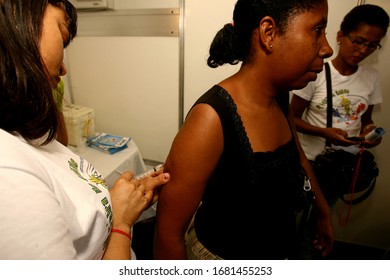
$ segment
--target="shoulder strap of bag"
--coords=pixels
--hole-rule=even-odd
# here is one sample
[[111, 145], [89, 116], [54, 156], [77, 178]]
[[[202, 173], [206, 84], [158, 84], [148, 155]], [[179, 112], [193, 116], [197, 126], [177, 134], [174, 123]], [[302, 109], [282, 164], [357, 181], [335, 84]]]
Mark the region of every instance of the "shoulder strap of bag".
[[[346, 226], [350, 217], [350, 215], [354, 199], [353, 198], [355, 191], [356, 182], [358, 178], [362, 156], [362, 155], [364, 151], [364, 147], [361, 147], [353, 176], [350, 187], [350, 197], [347, 201], [342, 198], [342, 199], [345, 203], [339, 214], [339, 225], [344, 226]], [[344, 212], [347, 211], [346, 213]]]
[[[372, 192], [375, 186], [376, 176], [372, 181], [370, 186], [365, 193], [361, 196], [357, 198], [353, 199], [353, 197], [355, 190], [354, 190], [359, 173], [360, 169], [360, 165], [363, 151], [364, 151], [364, 147], [362, 147], [359, 153], [358, 160], [355, 169], [354, 175], [351, 183], [350, 190], [350, 196], [347, 201], [344, 197], [340, 197], [345, 203], [339, 214], [339, 224], [342, 226], [346, 226], [348, 222], [350, 215], [352, 205], [359, 203], [366, 199]], [[330, 67], [328, 62], [326, 62], [325, 65], [326, 78], [327, 88], [327, 127], [332, 127], [332, 85]], [[331, 145], [329, 140], [326, 140], [326, 147], [330, 147]]]
[[[328, 61], [327, 63], [326, 61], [325, 66], [326, 77], [327, 91], [327, 128], [332, 127], [332, 85], [330, 67]], [[327, 138], [326, 143], [326, 147], [330, 147], [331, 145], [329, 140]]]
[[358, 157], [357, 164], [356, 163], [354, 178], [355, 184], [350, 186], [349, 194], [343, 195], [345, 194], [340, 194], [340, 199], [346, 203], [346, 204], [350, 204], [354, 205], [360, 203], [369, 197], [371, 193], [372, 193], [374, 189], [376, 184], [376, 180], [377, 176], [373, 176], [373, 177], [369, 185], [364, 191], [360, 191], [358, 197], [354, 198], [353, 197], [353, 196], [355, 192], [354, 188], [356, 183], [357, 178], [358, 178], [361, 166], [361, 162], [365, 159], [367, 160], [368, 159], [363, 157], [363, 154], [367, 152], [364, 148], [365, 147], [361, 147]]

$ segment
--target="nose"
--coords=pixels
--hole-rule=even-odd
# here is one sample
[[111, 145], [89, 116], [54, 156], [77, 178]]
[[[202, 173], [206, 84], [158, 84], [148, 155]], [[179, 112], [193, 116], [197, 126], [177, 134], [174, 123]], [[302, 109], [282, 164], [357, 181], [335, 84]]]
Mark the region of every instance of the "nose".
[[333, 54], [333, 50], [329, 44], [329, 43], [325, 36], [324, 37], [324, 38], [322, 46], [319, 53], [322, 58], [328, 58], [332, 56]]
[[62, 76], [66, 75], [67, 71], [65, 64], [62, 62], [60, 68], [60, 76]]

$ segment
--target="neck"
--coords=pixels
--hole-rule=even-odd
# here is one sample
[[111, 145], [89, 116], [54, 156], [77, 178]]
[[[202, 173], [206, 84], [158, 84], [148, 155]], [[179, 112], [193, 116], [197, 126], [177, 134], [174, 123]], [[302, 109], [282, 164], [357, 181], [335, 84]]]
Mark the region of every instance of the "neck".
[[358, 69], [358, 65], [350, 65], [346, 63], [345, 62], [340, 55], [338, 55], [332, 60], [332, 64], [339, 72], [339, 73], [345, 76], [348, 76], [354, 74]]
[[258, 71], [254, 71], [253, 68], [249, 68], [243, 67], [237, 74], [238, 80], [240, 85], [249, 96], [248, 97], [252, 99], [252, 102], [259, 103], [267, 104], [268, 103], [272, 103], [277, 93], [272, 81], [271, 77], [267, 76], [269, 73], [263, 73]]

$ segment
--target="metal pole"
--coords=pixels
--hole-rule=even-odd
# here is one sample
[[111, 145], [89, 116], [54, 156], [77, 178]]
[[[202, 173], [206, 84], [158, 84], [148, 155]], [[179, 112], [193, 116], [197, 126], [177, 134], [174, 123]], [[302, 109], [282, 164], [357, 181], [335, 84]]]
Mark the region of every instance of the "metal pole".
[[179, 23], [179, 105], [179, 122], [178, 124], [180, 129], [184, 121], [184, 63], [185, 65], [184, 56], [184, 38], [185, 34], [184, 30], [185, 10], [185, 0], [180, 0], [179, 3], [180, 16]]

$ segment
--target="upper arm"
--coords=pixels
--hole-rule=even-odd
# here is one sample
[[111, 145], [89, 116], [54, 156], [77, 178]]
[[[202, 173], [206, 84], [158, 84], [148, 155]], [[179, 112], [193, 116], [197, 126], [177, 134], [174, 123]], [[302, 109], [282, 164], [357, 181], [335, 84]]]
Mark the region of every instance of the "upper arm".
[[164, 168], [170, 175], [170, 181], [161, 189], [158, 205], [157, 215], [158, 215], [157, 227], [160, 234], [177, 234], [179, 238], [184, 234], [190, 221], [200, 202], [209, 177], [213, 171], [220, 157], [223, 147], [223, 134], [220, 120], [216, 112], [209, 105], [203, 104], [199, 104], [192, 109], [182, 127], [174, 140]]
[[309, 106], [310, 102], [311, 101], [305, 100], [305, 99], [294, 94], [293, 93], [290, 106], [292, 115], [294, 119], [297, 118], [302, 118], [302, 116], [307, 107]]

